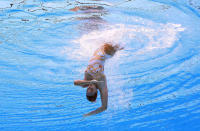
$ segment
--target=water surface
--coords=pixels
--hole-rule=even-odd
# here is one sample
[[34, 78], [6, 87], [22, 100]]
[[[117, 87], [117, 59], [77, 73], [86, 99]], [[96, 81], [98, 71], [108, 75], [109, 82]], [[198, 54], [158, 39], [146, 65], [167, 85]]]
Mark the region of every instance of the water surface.
[[[154, 131], [159, 130], [181, 131], [185, 130], [192, 131], [197, 131], [200, 127], [200, 99], [199, 95], [200, 91], [200, 20], [200, 4], [199, 0], [79, 0], [75, 1], [65, 0], [15, 0], [11, 1], [1, 0], [0, 3], [0, 102], [0, 129], [5, 131], [22, 130], [138, 130], [150, 130]], [[86, 118], [81, 117], [83, 114], [95, 109], [101, 105], [99, 96], [95, 104], [88, 102], [85, 96], [85, 89], [73, 85], [73, 80], [82, 79], [89, 59], [96, 48], [105, 42], [117, 43], [126, 48], [122, 51], [119, 51], [114, 57], [106, 62], [105, 69], [105, 73], [108, 81], [109, 97], [109, 103], [108, 108], [105, 112]]]

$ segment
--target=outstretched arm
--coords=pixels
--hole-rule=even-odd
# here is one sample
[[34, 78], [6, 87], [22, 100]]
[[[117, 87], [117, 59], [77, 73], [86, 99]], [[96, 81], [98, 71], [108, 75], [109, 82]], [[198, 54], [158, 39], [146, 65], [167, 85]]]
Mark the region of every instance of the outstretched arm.
[[105, 79], [104, 82], [98, 83], [100, 93], [101, 97], [102, 106], [93, 111], [90, 112], [86, 114], [84, 114], [84, 116], [88, 116], [100, 113], [101, 112], [102, 112], [107, 109], [108, 97], [108, 93], [106, 79], [104, 78]]
[[92, 81], [84, 80], [75, 80], [74, 83], [74, 85], [85, 87], [87, 87], [90, 83]]
[[85, 87], [86, 87], [90, 84], [97, 84], [102, 82], [104, 81], [90, 80], [75, 80], [74, 83], [74, 85]]
[[84, 114], [84, 118], [85, 117], [97, 114], [102, 112], [108, 108], [106, 107], [102, 106], [98, 108], [97, 109], [86, 114]]

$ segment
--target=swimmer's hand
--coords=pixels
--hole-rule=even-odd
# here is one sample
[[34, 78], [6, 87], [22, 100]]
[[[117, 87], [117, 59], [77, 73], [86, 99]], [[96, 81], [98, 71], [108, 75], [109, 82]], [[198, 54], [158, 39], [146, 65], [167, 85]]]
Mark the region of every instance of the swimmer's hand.
[[93, 115], [100, 113], [106, 110], [107, 108], [107, 106], [102, 106], [100, 107], [95, 110], [83, 115], [83, 117], [87, 117]]
[[75, 80], [74, 83], [74, 85], [81, 86], [85, 88], [90, 84], [97, 84], [105, 81], [90, 80], [92, 81], [84, 80]]
[[105, 81], [103, 81], [91, 80], [90, 82], [91, 84], [95, 84], [100, 83]]

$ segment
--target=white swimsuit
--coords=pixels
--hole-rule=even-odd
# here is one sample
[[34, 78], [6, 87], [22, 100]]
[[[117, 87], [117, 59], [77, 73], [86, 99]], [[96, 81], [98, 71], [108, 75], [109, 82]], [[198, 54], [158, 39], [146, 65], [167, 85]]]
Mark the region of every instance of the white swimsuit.
[[104, 49], [100, 48], [96, 50], [93, 56], [90, 60], [87, 68], [86, 71], [87, 72], [91, 75], [95, 77], [97, 73], [104, 73], [104, 66], [105, 60], [111, 57], [112, 56], [107, 54], [102, 50]]

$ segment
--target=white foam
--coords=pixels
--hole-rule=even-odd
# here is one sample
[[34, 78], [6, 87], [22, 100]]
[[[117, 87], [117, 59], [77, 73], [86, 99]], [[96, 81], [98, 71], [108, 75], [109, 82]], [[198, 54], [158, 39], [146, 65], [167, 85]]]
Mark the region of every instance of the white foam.
[[12, 3], [8, 1], [3, 1], [5, 0], [1, 1], [0, 2], [0, 9], [3, 8], [7, 8], [12, 6], [10, 4]]
[[178, 33], [185, 30], [184, 29], [180, 24], [169, 23], [165, 24], [154, 23], [150, 20], [151, 26], [139, 25], [127, 25], [121, 24], [111, 25], [107, 28], [103, 30], [99, 31], [94, 31], [90, 33], [86, 34], [72, 42], [76, 44], [77, 49], [74, 49], [73, 52], [70, 52], [70, 57], [79, 59], [83, 59], [87, 58], [91, 56], [95, 50], [97, 48], [102, 44], [108, 42], [116, 44], [119, 44], [127, 49], [131, 49], [134, 45], [135, 43], [139, 44], [144, 45], [144, 47], [140, 49], [138, 49], [138, 54], [144, 53], [149, 51], [153, 51], [155, 49], [163, 49], [172, 47], [175, 42], [178, 38]]
[[149, 40], [149, 41], [146, 46], [143, 50], [144, 51], [152, 50], [155, 49], [160, 48], [158, 49], [170, 48], [178, 38], [178, 34], [180, 31], [184, 31], [184, 27], [183, 29], [180, 24], [166, 23], [168, 24], [159, 24], [157, 28], [147, 28], [143, 29], [146, 31], [140, 31], [145, 34]]
[[117, 109], [122, 107], [127, 108], [129, 107], [128, 103], [133, 97], [133, 93], [132, 89], [127, 89], [123, 88], [126, 84], [126, 82], [119, 81], [116, 85], [116, 78], [109, 79], [111, 77], [111, 74], [116, 74], [117, 71], [120, 71], [120, 57], [126, 57], [127, 61], [134, 58], [130, 55], [136, 54], [137, 58], [140, 55], [145, 55], [146, 53], [154, 51], [155, 49], [164, 50], [173, 46], [178, 38], [179, 36], [179, 32], [184, 31], [184, 28], [180, 24], [170, 23], [162, 24], [147, 20], [141, 18], [134, 21], [142, 24], [131, 25], [119, 24], [114, 25], [110, 25], [104, 29], [99, 31], [94, 31], [84, 35], [79, 38], [72, 41], [75, 45], [76, 49], [70, 49], [67, 46], [67, 50], [71, 50], [72, 51], [66, 52], [70, 58], [76, 59], [77, 61], [90, 58], [95, 50], [102, 44], [108, 42], [116, 44], [120, 44], [121, 46], [125, 47], [125, 50], [129, 50], [128, 52], [124, 51], [125, 52], [121, 51], [118, 53], [110, 60], [106, 63], [105, 72], [108, 78], [110, 83], [113, 83], [108, 87], [111, 92], [109, 96], [114, 96], [111, 98], [109, 98], [109, 102], [111, 102], [111, 108]]
[[67, 2], [64, 1], [60, 2], [62, 1], [57, 2], [59, 1], [55, 2], [46, 2], [42, 3], [42, 6], [48, 8], [65, 8], [67, 6]]

